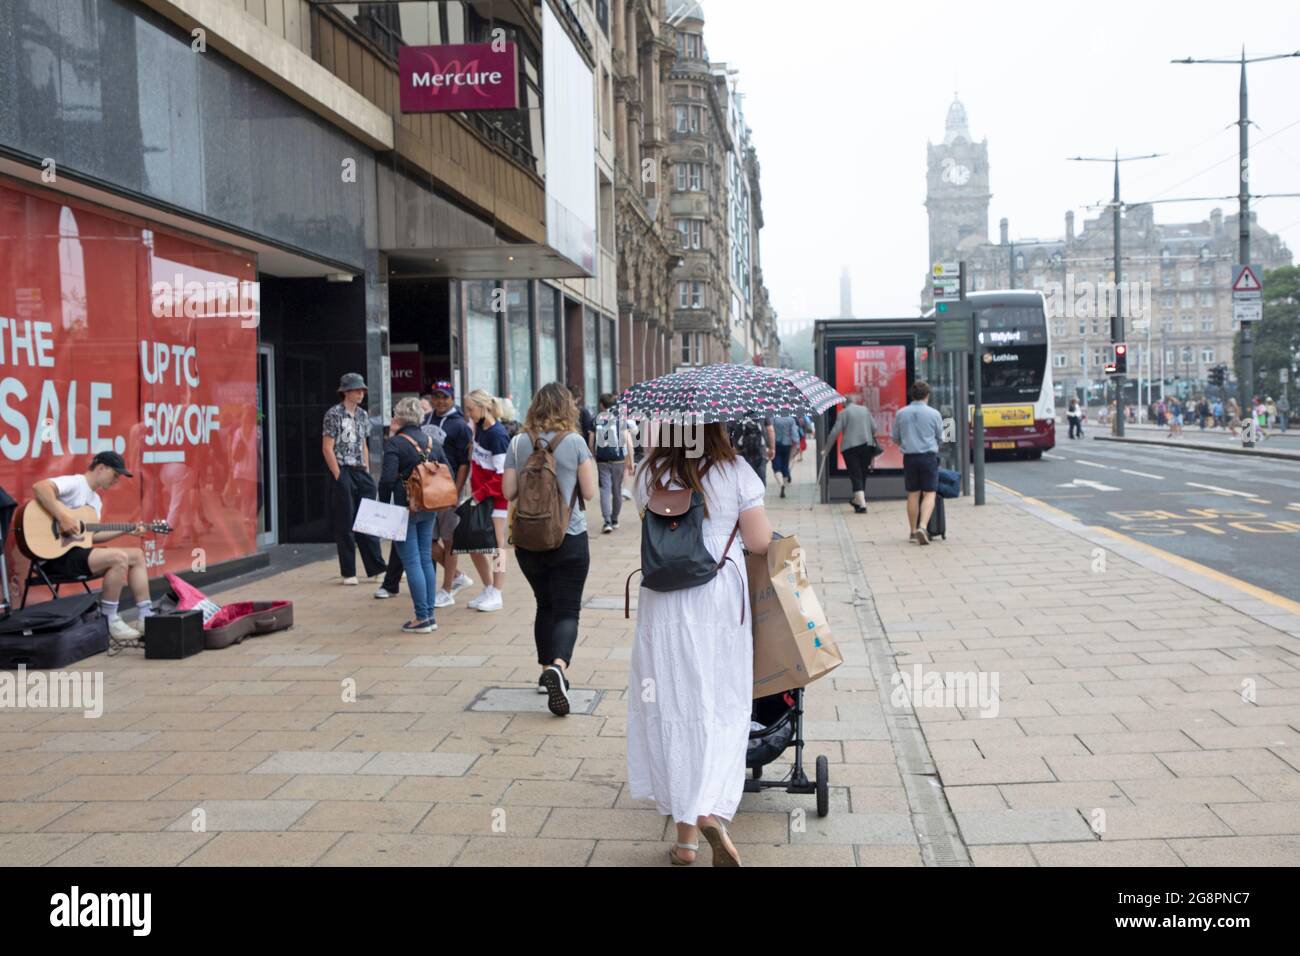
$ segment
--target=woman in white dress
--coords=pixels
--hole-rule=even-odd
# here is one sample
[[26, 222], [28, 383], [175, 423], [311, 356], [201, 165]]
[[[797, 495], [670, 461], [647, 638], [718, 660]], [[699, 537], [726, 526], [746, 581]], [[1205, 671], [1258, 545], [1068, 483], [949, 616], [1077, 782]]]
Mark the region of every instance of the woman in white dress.
[[654, 800], [659, 812], [676, 820], [677, 844], [669, 851], [674, 865], [693, 863], [698, 847], [697, 827], [709, 841], [715, 866], [739, 866], [739, 855], [721, 820], [731, 820], [742, 797], [751, 713], [753, 665], [748, 590], [741, 544], [753, 553], [765, 553], [773, 533], [763, 505], [764, 486], [749, 464], [735, 456], [724, 424], [704, 425], [704, 448], [671, 447], [667, 440], [648, 450], [635, 481], [635, 504], [643, 514], [653, 486], [688, 487], [704, 495], [707, 511], [703, 526], [704, 544], [719, 561], [736, 524], [741, 528], [728, 553], [731, 559], [707, 585], [665, 593], [641, 587], [629, 678], [627, 735], [628, 775], [632, 799]]

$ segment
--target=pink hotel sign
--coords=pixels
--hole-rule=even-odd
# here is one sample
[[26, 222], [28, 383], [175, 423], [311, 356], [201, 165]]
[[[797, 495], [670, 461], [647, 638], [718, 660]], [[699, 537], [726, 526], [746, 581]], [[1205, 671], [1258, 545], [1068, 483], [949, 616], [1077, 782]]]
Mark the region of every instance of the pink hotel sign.
[[466, 111], [517, 109], [519, 101], [516, 47], [514, 43], [506, 43], [499, 51], [489, 44], [399, 47], [400, 110], [404, 112]]

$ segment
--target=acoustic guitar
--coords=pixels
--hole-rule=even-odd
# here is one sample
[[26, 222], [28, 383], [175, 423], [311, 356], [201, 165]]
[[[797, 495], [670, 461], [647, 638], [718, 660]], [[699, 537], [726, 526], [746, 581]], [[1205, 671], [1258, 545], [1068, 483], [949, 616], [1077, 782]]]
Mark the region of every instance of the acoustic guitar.
[[[46, 561], [59, 557], [76, 547], [91, 548], [93, 534], [100, 531], [133, 531], [137, 523], [99, 523], [94, 509], [88, 505], [70, 510], [80, 523], [80, 531], [72, 535], [63, 534], [57, 520], [35, 499], [23, 503], [15, 514], [14, 529], [16, 543], [21, 553], [32, 560]], [[157, 534], [169, 534], [172, 530], [166, 521], [156, 520], [146, 525], [147, 531]]]

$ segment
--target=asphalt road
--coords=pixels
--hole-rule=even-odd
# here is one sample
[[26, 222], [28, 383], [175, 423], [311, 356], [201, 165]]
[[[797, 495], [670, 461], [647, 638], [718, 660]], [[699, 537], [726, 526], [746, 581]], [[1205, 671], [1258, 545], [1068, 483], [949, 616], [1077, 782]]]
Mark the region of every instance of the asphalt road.
[[1037, 498], [1091, 525], [1102, 526], [1295, 600], [1300, 600], [1300, 462], [1255, 458], [1184, 449], [1087, 440], [1063, 440], [1039, 461], [989, 460], [987, 478], [1022, 494]]

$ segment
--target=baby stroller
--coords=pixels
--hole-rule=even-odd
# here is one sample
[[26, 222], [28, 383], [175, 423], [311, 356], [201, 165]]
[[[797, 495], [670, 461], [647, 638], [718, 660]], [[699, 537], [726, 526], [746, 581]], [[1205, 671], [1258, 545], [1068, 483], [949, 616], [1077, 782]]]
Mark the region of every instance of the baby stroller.
[[[752, 777], [744, 781], [744, 792], [759, 793], [765, 788], [782, 788], [790, 794], [816, 794], [817, 815], [824, 818], [829, 812], [829, 773], [827, 756], [816, 757], [815, 782], [808, 780], [803, 767], [803, 689], [799, 688], [754, 700], [750, 721], [761, 726], [750, 731], [745, 765], [752, 771]], [[794, 763], [786, 778], [779, 780], [762, 780], [762, 768], [777, 759], [792, 743], [795, 749]]]

